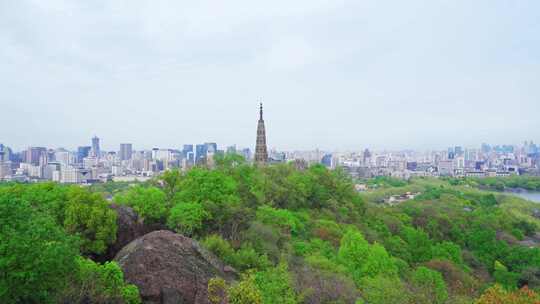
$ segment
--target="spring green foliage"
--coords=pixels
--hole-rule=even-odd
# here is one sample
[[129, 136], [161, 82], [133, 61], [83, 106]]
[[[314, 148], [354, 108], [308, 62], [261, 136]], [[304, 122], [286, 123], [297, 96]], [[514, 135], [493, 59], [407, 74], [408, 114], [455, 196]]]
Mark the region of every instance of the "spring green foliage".
[[462, 182], [467, 184], [484, 186], [493, 189], [500, 191], [504, 190], [506, 188], [523, 188], [529, 190], [540, 190], [540, 177], [524, 176], [510, 176], [512, 177], [502, 178], [491, 177], [487, 178], [470, 178], [463, 181]]
[[85, 189], [74, 187], [68, 193], [68, 202], [65, 211], [64, 226], [67, 232], [79, 235], [83, 239], [82, 248], [83, 252], [96, 253], [102, 253], [106, 250], [107, 244], [112, 244], [116, 238], [116, 213], [108, 207], [107, 203], [98, 193], [90, 193]]
[[291, 304], [297, 303], [295, 293], [291, 286], [292, 282], [286, 264], [280, 263], [278, 266], [269, 268], [263, 271], [256, 272], [254, 275], [255, 284], [261, 293], [262, 299], [264, 304], [276, 303]]
[[351, 229], [343, 236], [338, 254], [338, 258], [341, 264], [345, 266], [351, 274], [355, 282], [360, 286], [363, 278], [368, 277], [375, 277], [380, 275], [388, 277], [396, 277], [398, 270], [394, 261], [388, 254], [384, 247], [377, 243], [370, 245], [364, 238], [361, 233], [355, 230]]
[[252, 275], [247, 275], [244, 279], [234, 286], [229, 289], [228, 294], [229, 303], [234, 304], [264, 304], [262, 294], [255, 282], [255, 277]]
[[40, 213], [32, 209], [28, 203], [19, 199], [15, 199], [0, 195], [0, 274], [0, 303], [54, 303], [60, 292], [67, 284], [67, 275], [76, 271], [77, 267], [76, 260], [78, 253], [78, 238], [67, 235], [63, 229], [57, 225], [49, 215]]
[[[255, 167], [236, 155], [216, 156], [214, 168], [196, 167], [186, 172], [168, 171], [151, 181], [130, 186], [109, 184], [90, 188], [52, 184], [0, 184], [0, 303], [39, 303], [80, 302], [82, 296], [96, 303], [139, 303], [137, 288], [125, 283], [118, 265], [111, 263], [99, 264], [87, 258], [97, 258], [116, 240], [116, 215], [102, 195], [114, 194], [114, 202], [133, 207], [146, 224], [168, 228], [200, 240], [201, 244], [239, 272], [241, 279], [236, 283], [213, 280], [207, 288], [215, 303], [226, 299], [230, 303], [472, 303], [494, 282], [505, 291], [488, 289], [481, 301], [493, 296], [512, 297], [518, 288], [527, 285], [531, 291], [540, 288], [540, 248], [524, 246], [518, 241], [533, 241], [540, 228], [537, 205], [519, 198], [478, 189], [492, 184], [535, 188], [535, 178], [524, 177], [492, 180], [415, 178], [407, 181], [384, 178], [364, 180], [370, 190], [357, 194], [351, 180], [340, 170], [329, 170], [319, 165], [298, 169], [293, 163]], [[384, 204], [385, 198], [406, 192], [421, 193], [413, 199], [392, 206]]]
[[285, 263], [281, 263], [275, 267], [270, 267], [264, 270], [255, 272], [248, 272], [239, 283], [229, 288], [228, 293], [229, 303], [248, 304], [254, 303], [269, 304], [275, 303], [292, 304], [298, 303], [294, 290], [292, 288], [292, 280]]
[[[35, 186], [37, 191], [47, 195], [39, 201], [39, 197], [31, 197], [28, 192], [26, 196], [13, 196], [13, 191], [20, 191], [20, 185], [0, 189], [0, 274], [0, 303], [55, 303], [69, 301], [82, 301], [82, 296], [92, 299], [94, 303], [118, 303], [135, 304], [140, 302], [138, 290], [135, 286], [127, 285], [123, 282], [123, 274], [116, 264], [110, 263], [100, 266], [80, 256], [80, 249], [97, 251], [96, 244], [104, 246], [104, 242], [97, 241], [108, 236], [108, 230], [104, 229], [105, 225], [115, 226], [116, 222], [112, 221], [108, 209], [102, 208], [101, 198], [82, 189], [75, 188], [67, 189], [66, 202], [56, 201], [56, 195], [65, 189], [56, 189], [56, 185], [27, 186], [31, 192]], [[40, 204], [63, 205], [67, 210], [63, 213], [61, 208], [57, 208], [58, 216], [63, 215], [66, 223], [63, 228], [53, 216], [53, 212], [45, 212]], [[47, 191], [58, 192], [52, 194]]]
[[372, 188], [377, 188], [381, 187], [384, 188], [399, 187], [403, 187], [409, 184], [408, 183], [408, 182], [404, 180], [399, 179], [385, 176], [380, 176], [378, 177], [372, 178], [365, 181], [367, 185], [371, 187]]
[[436, 244], [432, 246], [432, 257], [435, 259], [445, 259], [450, 261], [458, 265], [463, 265], [462, 253], [461, 248], [453, 242], [445, 241], [444, 242]]
[[107, 203], [100, 194], [94, 193], [77, 186], [63, 186], [51, 183], [28, 185], [16, 184], [0, 187], [0, 196], [7, 200], [18, 200], [32, 207], [32, 209], [48, 215], [60, 226], [70, 233], [81, 237], [81, 248], [84, 253], [89, 254], [98, 254], [103, 253], [107, 245], [111, 244], [115, 241], [116, 235], [116, 213], [108, 207]]
[[410, 303], [411, 296], [401, 280], [395, 277], [390, 277], [382, 275], [380, 275], [373, 277], [367, 277], [362, 279], [360, 288], [361, 294], [361, 298], [356, 301], [356, 304], [385, 304], [389, 303], [398, 304], [405, 304]]
[[413, 273], [411, 279], [415, 291], [419, 298], [417, 301], [419, 303], [426, 303], [440, 304], [445, 303], [448, 297], [447, 288], [442, 276], [439, 272], [432, 270], [426, 267], [420, 266]]
[[91, 260], [83, 258], [79, 258], [77, 262], [78, 266], [78, 271], [76, 276], [71, 283], [68, 293], [64, 297], [64, 301], [79, 303], [85, 301], [89, 301], [92, 303], [114, 303], [137, 304], [141, 303], [138, 288], [133, 285], [125, 284], [122, 271], [116, 262], [107, 262], [102, 265], [96, 263]]
[[500, 284], [504, 287], [508, 289], [514, 289], [517, 285], [517, 283], [519, 278], [519, 274], [508, 271], [508, 268], [498, 261], [495, 261], [493, 275], [496, 282]]
[[410, 254], [410, 260], [407, 262], [414, 263], [418, 263], [428, 261], [432, 258], [432, 242], [429, 237], [428, 234], [423, 231], [423, 229], [417, 229], [410, 227], [406, 227], [402, 230], [401, 235], [402, 239], [405, 241], [407, 250]]
[[115, 202], [122, 204], [131, 206], [146, 223], [153, 223], [158, 222], [166, 218], [167, 212], [167, 204], [165, 192], [156, 187], [146, 187], [139, 185], [132, 187], [125, 193], [116, 195], [115, 198]]
[[300, 233], [303, 228], [300, 221], [293, 213], [286, 209], [277, 209], [267, 206], [262, 206], [257, 209], [256, 217], [260, 222], [277, 227], [290, 234], [296, 234]]
[[200, 231], [203, 226], [203, 222], [211, 216], [204, 208], [200, 203], [180, 203], [171, 209], [170, 214], [167, 221], [167, 225], [174, 230], [179, 233], [184, 234], [188, 236], [192, 236], [196, 232]]
[[267, 257], [256, 252], [252, 246], [248, 243], [244, 244], [241, 248], [235, 251], [229, 243], [218, 235], [213, 234], [209, 236], [202, 241], [202, 244], [209, 250], [228, 264], [241, 271], [255, 269], [261, 270], [270, 266], [270, 263]]

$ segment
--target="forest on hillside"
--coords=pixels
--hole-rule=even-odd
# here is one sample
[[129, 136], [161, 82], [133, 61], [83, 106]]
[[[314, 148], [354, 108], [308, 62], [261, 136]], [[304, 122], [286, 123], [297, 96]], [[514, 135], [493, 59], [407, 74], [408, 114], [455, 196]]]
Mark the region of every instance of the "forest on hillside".
[[[368, 191], [357, 192], [351, 179], [341, 170], [329, 170], [319, 164], [301, 169], [290, 163], [258, 167], [247, 163], [240, 156], [229, 155], [217, 159], [214, 168], [196, 167], [186, 172], [168, 171], [148, 182], [135, 184], [111, 183], [87, 187], [49, 183], [22, 184], [0, 183], [0, 303], [117, 303], [134, 304], [144, 302], [137, 286], [126, 280], [122, 268], [107, 253], [117, 240], [117, 214], [110, 204], [131, 207], [145, 225], [168, 230], [194, 239], [237, 272], [237, 280], [231, 281], [216, 276], [208, 282], [208, 303], [261, 304], [288, 303], [348, 303], [357, 304], [410, 303], [443, 304], [540, 303], [540, 248], [540, 206], [515, 196], [479, 189], [483, 184], [498, 189], [513, 185], [516, 179], [465, 180], [417, 178], [406, 181], [378, 178], [367, 180]], [[414, 198], [395, 204], [384, 203], [387, 196], [416, 193]], [[519, 178], [519, 183], [539, 190], [540, 178]]]

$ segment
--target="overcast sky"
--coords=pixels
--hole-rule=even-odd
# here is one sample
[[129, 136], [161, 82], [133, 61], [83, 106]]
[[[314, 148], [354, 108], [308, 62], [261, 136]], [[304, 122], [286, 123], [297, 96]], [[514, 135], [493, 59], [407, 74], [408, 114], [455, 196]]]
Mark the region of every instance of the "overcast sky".
[[32, 145], [74, 148], [79, 145], [89, 145], [93, 134], [100, 136], [104, 149], [118, 149], [119, 142], [132, 142], [135, 149], [158, 147], [179, 147], [183, 144], [210, 141], [254, 148], [259, 101], [264, 101], [268, 146], [283, 149], [351, 149], [442, 148], [453, 145], [477, 146], [481, 143], [519, 143], [526, 139], [540, 141], [540, 1], [455, 0], [449, 1], [314, 0], [230, 1], [116, 1], [0, 0], [0, 142], [17, 149]]

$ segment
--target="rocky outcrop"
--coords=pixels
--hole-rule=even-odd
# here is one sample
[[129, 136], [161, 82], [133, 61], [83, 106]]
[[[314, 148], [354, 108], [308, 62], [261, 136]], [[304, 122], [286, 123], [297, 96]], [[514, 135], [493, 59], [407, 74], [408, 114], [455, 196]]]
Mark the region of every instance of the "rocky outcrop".
[[145, 224], [135, 211], [129, 206], [114, 204], [113, 202], [109, 207], [117, 212], [117, 230], [115, 243], [110, 245], [105, 253], [99, 256], [94, 257], [95, 261], [103, 262], [112, 260], [121, 249], [132, 241], [152, 231], [161, 230], [166, 228], [160, 224], [152, 224], [154, 225]]
[[142, 236], [150, 231], [143, 223], [136, 212], [130, 207], [122, 205], [112, 204], [109, 207], [117, 212], [117, 229], [116, 240], [114, 244], [109, 245], [106, 252], [102, 255], [95, 257], [95, 260], [102, 262], [112, 260], [121, 249], [135, 239]]
[[127, 282], [137, 285], [144, 303], [149, 304], [167, 304], [171, 303], [198, 304], [209, 304], [207, 297], [207, 285], [209, 280], [214, 277], [222, 277], [229, 281], [235, 279], [235, 272], [229, 267], [225, 267], [218, 258], [204, 249], [194, 240], [172, 232], [160, 230], [149, 233], [131, 242], [120, 251], [115, 258], [123, 270]]

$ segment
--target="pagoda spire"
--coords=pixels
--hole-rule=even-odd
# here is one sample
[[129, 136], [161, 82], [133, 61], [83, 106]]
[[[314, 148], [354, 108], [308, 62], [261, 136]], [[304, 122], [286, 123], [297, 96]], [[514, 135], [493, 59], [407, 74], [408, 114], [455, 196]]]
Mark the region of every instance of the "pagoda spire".
[[267, 163], [268, 159], [268, 155], [267, 151], [266, 140], [265, 126], [263, 118], [263, 106], [261, 101], [260, 106], [260, 115], [257, 128], [257, 135], [255, 153], [255, 162], [258, 164], [263, 164]]

